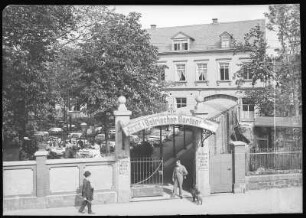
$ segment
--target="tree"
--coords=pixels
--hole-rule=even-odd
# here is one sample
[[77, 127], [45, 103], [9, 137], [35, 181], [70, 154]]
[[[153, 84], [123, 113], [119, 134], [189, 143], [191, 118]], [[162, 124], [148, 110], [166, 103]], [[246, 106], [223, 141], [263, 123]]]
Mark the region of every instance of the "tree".
[[50, 72], [49, 65], [54, 59], [54, 55], [57, 49], [58, 38], [66, 38], [66, 32], [72, 30], [75, 26], [71, 6], [42, 6], [33, 5], [29, 6], [8, 6], [3, 10], [2, 31], [3, 53], [3, 89], [2, 93], [4, 138], [11, 138], [10, 135], [16, 134], [21, 138], [25, 137], [29, 114], [33, 113], [36, 119], [42, 120], [46, 119], [46, 116], [52, 114], [54, 103], [50, 84], [48, 79]]
[[[234, 54], [241, 52], [247, 52], [249, 55], [250, 61], [239, 64], [240, 68], [234, 75], [236, 79], [236, 83], [241, 90], [245, 95], [259, 110], [260, 114], [264, 115], [269, 116], [273, 115], [273, 101], [275, 96], [274, 93], [273, 85], [271, 82], [274, 78], [273, 70], [272, 59], [267, 53], [267, 44], [264, 37], [265, 33], [258, 25], [250, 29], [249, 33], [245, 34], [244, 42], [234, 42], [235, 49]], [[243, 89], [243, 85], [245, 81], [245, 75], [246, 71], [252, 74], [252, 82], [253, 88], [260, 80], [264, 85], [264, 87], [258, 88], [247, 89]]]
[[135, 13], [131, 13], [127, 16], [115, 13], [111, 13], [105, 17], [105, 22], [97, 23], [90, 29], [90, 38], [85, 42], [79, 45], [81, 49], [81, 54], [77, 59], [77, 66], [80, 70], [79, 76], [77, 81], [79, 90], [78, 95], [82, 102], [86, 103], [88, 113], [93, 114], [99, 112], [114, 111], [117, 107], [117, 100], [120, 95], [124, 95], [127, 99], [127, 107], [133, 111], [133, 115], [146, 114], [153, 113], [158, 101], [161, 99], [161, 86], [158, 81], [162, 68], [156, 65], [157, 59], [157, 48], [150, 44], [148, 33], [141, 29], [139, 22], [140, 14]]
[[301, 78], [300, 33], [300, 14], [298, 5], [273, 5], [269, 7], [269, 12], [264, 15], [270, 20], [266, 28], [277, 32], [281, 47], [276, 58], [266, 54], [267, 44], [265, 40], [264, 33], [259, 27], [252, 28], [249, 33], [245, 34], [244, 42], [235, 42], [236, 52], [249, 52], [251, 61], [246, 63], [241, 64], [240, 70], [235, 73], [239, 87], [242, 87], [244, 80], [244, 74], [246, 69], [253, 73], [252, 84], [254, 85], [259, 81], [264, 83], [264, 88], [244, 89], [242, 90], [247, 98], [251, 99], [258, 108], [261, 114], [265, 116], [289, 116], [293, 115], [298, 116], [300, 112], [301, 104]]
[[292, 105], [294, 109], [292, 112], [295, 116], [299, 116], [302, 104], [301, 93], [301, 46], [300, 23], [300, 6], [297, 4], [280, 4], [278, 5], [273, 5], [269, 6], [269, 13], [265, 13], [265, 16], [268, 18], [269, 22], [267, 25], [268, 29], [276, 32], [281, 45], [278, 54], [278, 58], [279, 67], [275, 70], [277, 70], [277, 80], [279, 83], [280, 89], [282, 89], [282, 97], [289, 99], [290, 105]]

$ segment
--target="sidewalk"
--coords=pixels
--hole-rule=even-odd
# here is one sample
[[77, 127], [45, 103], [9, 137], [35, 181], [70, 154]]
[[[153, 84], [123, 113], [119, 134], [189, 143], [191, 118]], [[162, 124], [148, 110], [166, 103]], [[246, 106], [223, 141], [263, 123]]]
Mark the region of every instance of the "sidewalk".
[[[109, 204], [99, 205], [93, 205], [93, 210], [97, 216], [117, 215], [121, 216], [122, 215], [134, 216], [139, 215], [185, 215], [220, 214], [250, 214], [285, 213], [302, 213], [302, 187], [292, 187], [294, 188], [271, 189], [267, 190], [249, 191], [247, 193], [235, 194], [230, 193], [214, 194], [208, 197], [204, 197], [203, 201], [203, 205], [197, 205], [193, 203], [189, 193], [185, 192], [183, 199], [175, 198], [176, 199], [165, 198], [157, 200], [136, 201], [128, 203]], [[78, 213], [78, 207], [65, 207], [61, 208], [33, 209], [4, 212], [4, 215], [46, 215], [50, 216], [67, 215], [71, 216], [84, 215], [88, 215], [87, 213], [83, 214]]]

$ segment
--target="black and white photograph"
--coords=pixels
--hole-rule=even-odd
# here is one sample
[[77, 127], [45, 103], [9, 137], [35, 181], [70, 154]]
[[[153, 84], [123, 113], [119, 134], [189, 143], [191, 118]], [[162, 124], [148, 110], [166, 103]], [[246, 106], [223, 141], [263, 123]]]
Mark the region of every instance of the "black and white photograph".
[[155, 216], [198, 215], [277, 214], [303, 214], [303, 175], [302, 84], [300, 3], [281, 4], [167, 5], [114, 4], [110, 5], [69, 5], [25, 4], [7, 5], [2, 11], [2, 164], [3, 216]]

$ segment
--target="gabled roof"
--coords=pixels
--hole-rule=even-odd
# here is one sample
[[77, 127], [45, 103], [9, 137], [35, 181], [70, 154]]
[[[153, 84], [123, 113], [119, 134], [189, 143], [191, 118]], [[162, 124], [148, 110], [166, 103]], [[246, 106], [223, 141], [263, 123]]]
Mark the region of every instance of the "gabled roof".
[[231, 37], [232, 39], [233, 36], [229, 33], [226, 31], [225, 31], [218, 36], [220, 37], [224, 35], [227, 35]]
[[173, 39], [177, 38], [178, 35], [182, 35], [186, 38], [189, 38], [193, 40], [195, 39], [186, 34], [180, 31], [181, 32], [176, 33], [175, 35], [170, 38]]
[[216, 48], [220, 48], [220, 34], [227, 32], [232, 35], [233, 38], [238, 41], [243, 41], [244, 34], [249, 32], [249, 30], [257, 25], [261, 26], [264, 31], [265, 29], [265, 19], [259, 19], [255, 20], [250, 20], [244, 21], [230, 22], [214, 24], [206, 24], [183, 26], [168, 27], [152, 29], [147, 29], [147, 31], [150, 35], [152, 44], [158, 47], [159, 52], [167, 52], [172, 51], [172, 38], [177, 33], [181, 32], [190, 37], [194, 39], [190, 47], [190, 51], [199, 50], [210, 50]]

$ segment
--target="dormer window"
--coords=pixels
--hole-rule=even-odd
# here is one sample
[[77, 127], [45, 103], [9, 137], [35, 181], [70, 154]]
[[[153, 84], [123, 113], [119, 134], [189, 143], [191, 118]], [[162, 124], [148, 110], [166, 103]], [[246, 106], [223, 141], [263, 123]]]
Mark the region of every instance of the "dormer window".
[[190, 41], [194, 39], [185, 34], [181, 32], [180, 32], [171, 38], [172, 40], [173, 47], [173, 51], [188, 51], [190, 48]]
[[231, 43], [232, 37], [228, 32], [225, 32], [220, 35], [221, 44], [221, 48], [229, 48], [231, 47]]
[[221, 41], [221, 47], [224, 48], [229, 48], [230, 46], [230, 38], [223, 38]]
[[174, 40], [174, 44], [173, 42], [174, 47], [174, 51], [187, 51], [189, 47], [189, 45], [188, 40], [183, 40], [177, 41], [179, 40]]

